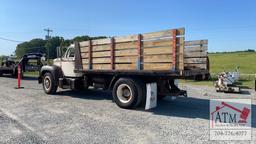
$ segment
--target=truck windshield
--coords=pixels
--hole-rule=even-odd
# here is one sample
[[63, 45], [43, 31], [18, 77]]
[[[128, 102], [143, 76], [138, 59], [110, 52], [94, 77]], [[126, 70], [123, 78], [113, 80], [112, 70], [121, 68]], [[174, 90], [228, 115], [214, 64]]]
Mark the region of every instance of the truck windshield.
[[75, 56], [75, 52], [74, 48], [69, 48], [66, 56], [68, 58], [74, 58]]

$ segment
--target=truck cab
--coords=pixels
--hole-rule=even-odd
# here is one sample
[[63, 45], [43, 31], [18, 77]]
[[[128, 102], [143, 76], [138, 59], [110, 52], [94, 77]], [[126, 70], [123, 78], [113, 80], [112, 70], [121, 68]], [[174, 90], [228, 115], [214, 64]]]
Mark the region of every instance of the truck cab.
[[[63, 72], [63, 76], [73, 78], [71, 77], [75, 78], [78, 77], [82, 77], [83, 74], [81, 73], [76, 73], [74, 72], [75, 66], [75, 51], [74, 44], [73, 44], [69, 46], [66, 51], [63, 55], [64, 56], [59, 56], [61, 55], [59, 52], [58, 57], [60, 57], [53, 60], [53, 65], [57, 66], [57, 67], [61, 68], [62, 72]], [[62, 50], [57, 50], [60, 51]]]

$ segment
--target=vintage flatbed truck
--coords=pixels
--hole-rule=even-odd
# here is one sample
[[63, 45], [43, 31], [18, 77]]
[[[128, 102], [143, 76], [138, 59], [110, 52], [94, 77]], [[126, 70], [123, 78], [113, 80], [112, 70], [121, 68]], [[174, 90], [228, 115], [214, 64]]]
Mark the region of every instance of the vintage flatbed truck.
[[[202, 74], [208, 74], [207, 65], [207, 40], [185, 42], [184, 36], [185, 32], [185, 28], [181, 28], [150, 33], [133, 35], [128, 36], [114, 37], [105, 39], [77, 42], [69, 47], [63, 56], [54, 60], [52, 65], [47, 65], [42, 67], [38, 81], [42, 83], [45, 93], [50, 94], [55, 94], [58, 87], [62, 88], [75, 89], [79, 90], [88, 88], [90, 86], [112, 91], [113, 99], [118, 106], [122, 108], [135, 108], [144, 104], [146, 99], [146, 83], [157, 83], [157, 89], [158, 97], [161, 98], [167, 95], [177, 96], [182, 95], [186, 96], [186, 91], [180, 90], [175, 84], [174, 80], [180, 78], [188, 77], [193, 75]], [[57, 51], [60, 53], [61, 49]]]

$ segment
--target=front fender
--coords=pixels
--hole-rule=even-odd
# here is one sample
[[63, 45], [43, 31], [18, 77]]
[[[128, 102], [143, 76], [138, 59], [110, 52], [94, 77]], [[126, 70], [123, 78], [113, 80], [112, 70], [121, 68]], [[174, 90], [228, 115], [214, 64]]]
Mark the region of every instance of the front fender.
[[38, 79], [38, 83], [42, 83], [42, 80], [45, 73], [51, 73], [52, 77], [53, 75], [54, 84], [57, 85], [58, 85], [58, 79], [62, 77], [63, 77], [63, 73], [61, 68], [55, 65], [46, 65], [42, 67], [40, 71]]

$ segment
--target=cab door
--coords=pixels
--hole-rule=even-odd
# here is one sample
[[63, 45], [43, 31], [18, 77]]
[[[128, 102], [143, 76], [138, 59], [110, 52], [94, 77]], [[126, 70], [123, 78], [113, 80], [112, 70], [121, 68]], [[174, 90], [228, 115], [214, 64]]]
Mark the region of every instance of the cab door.
[[74, 71], [75, 67], [75, 53], [74, 48], [69, 48], [62, 59], [61, 64], [61, 66], [64, 76], [69, 77], [77, 77], [77, 75]]

